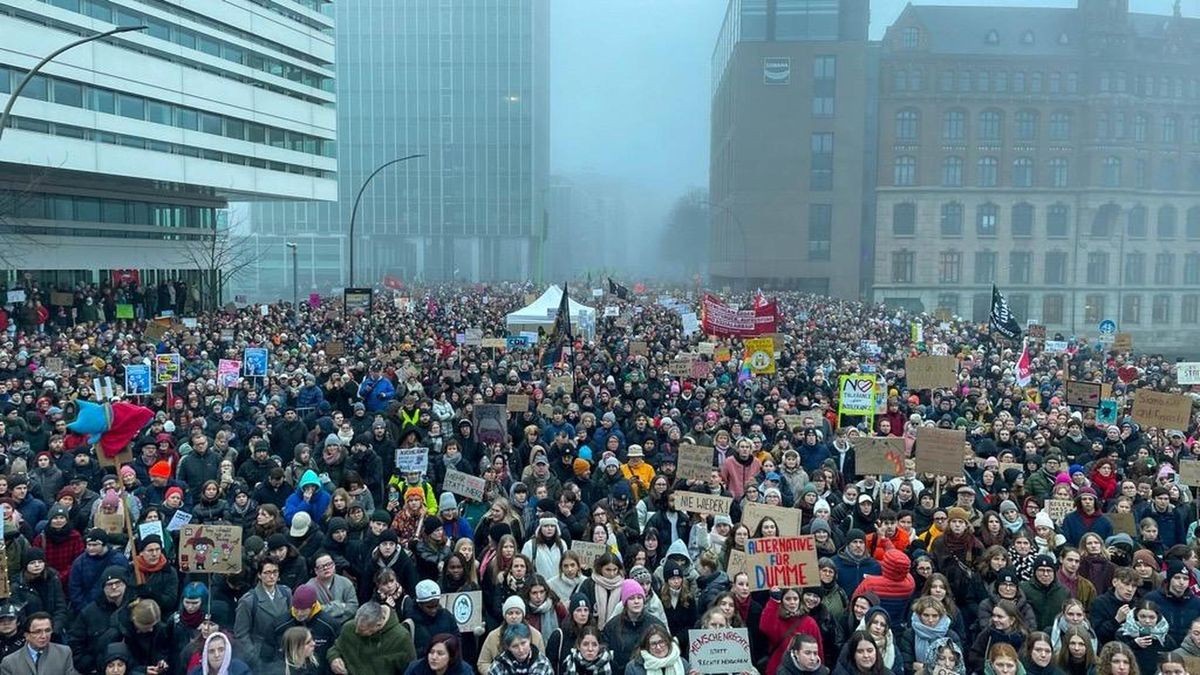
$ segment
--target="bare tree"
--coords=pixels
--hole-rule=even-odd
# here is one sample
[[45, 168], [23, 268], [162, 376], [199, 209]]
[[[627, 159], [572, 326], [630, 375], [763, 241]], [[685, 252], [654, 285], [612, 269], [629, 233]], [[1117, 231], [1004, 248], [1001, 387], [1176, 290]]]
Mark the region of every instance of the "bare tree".
[[258, 263], [262, 255], [253, 236], [234, 234], [234, 225], [219, 227], [212, 236], [204, 239], [185, 242], [181, 250], [182, 261], [178, 265], [197, 270], [200, 274], [199, 294], [203, 308], [210, 309], [221, 307], [226, 287], [250, 267]]

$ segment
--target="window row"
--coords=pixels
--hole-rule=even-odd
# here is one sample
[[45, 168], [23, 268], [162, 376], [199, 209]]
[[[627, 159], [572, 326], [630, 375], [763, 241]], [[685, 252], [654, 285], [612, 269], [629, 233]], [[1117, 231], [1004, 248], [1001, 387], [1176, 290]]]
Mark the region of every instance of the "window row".
[[[335, 141], [188, 107], [51, 76], [36, 75], [22, 91], [23, 97], [159, 124], [326, 157], [335, 157]], [[24, 71], [0, 65], [0, 93], [10, 93], [24, 75]]]
[[[1144, 294], [1126, 293], [1121, 295], [1119, 320], [1122, 325], [1169, 324], [1174, 321], [1173, 313], [1178, 309], [1179, 323], [1187, 325], [1200, 324], [1200, 294], [1156, 294], [1149, 296], [1148, 306]], [[1068, 295], [1063, 293], [1048, 293], [1041, 296], [1040, 322], [1047, 325], [1064, 325], [1072, 320], [1067, 311]], [[1110, 294], [1095, 293], [1083, 296], [1083, 323], [1094, 324], [1111, 317], [1108, 306]], [[990, 315], [992, 298], [989, 291], [970, 294], [972, 320], [978, 323], [986, 323]], [[1006, 295], [1011, 313], [1020, 321], [1030, 318], [1031, 297], [1023, 293], [1010, 293]], [[944, 292], [937, 295], [937, 307], [962, 316], [962, 293]]]
[[[1004, 140], [1005, 123], [1003, 110], [987, 109], [977, 114], [975, 127], [974, 140], [988, 142], [1000, 142]], [[945, 111], [941, 116], [940, 138], [947, 142], [965, 142], [968, 137], [968, 111], [956, 108]], [[921, 112], [914, 108], [904, 108], [896, 112], [893, 126], [894, 136], [897, 141], [915, 141], [921, 137]], [[1040, 113], [1035, 110], [1019, 110], [1013, 116], [1012, 138], [1017, 141], [1036, 141], [1042, 132]], [[1049, 116], [1045, 132], [1051, 140], [1066, 141], [1071, 139], [1073, 114], [1068, 111], [1056, 111]]]
[[[965, 160], [958, 156], [949, 156], [943, 159], [941, 169], [941, 185], [947, 187], [963, 187], [967, 182], [965, 174]], [[974, 184], [979, 187], [996, 187], [1000, 180], [1000, 169], [999, 160], [992, 156], [985, 156], [976, 160], [975, 180]], [[1013, 160], [1011, 167], [1011, 183], [1013, 187], [1032, 187], [1037, 184], [1034, 160], [1028, 157], [1019, 157]], [[1069, 186], [1069, 161], [1065, 158], [1053, 158], [1047, 162], [1046, 182], [1049, 187], [1064, 188]], [[907, 178], [905, 174], [897, 174], [901, 178]]]
[[1112, 71], [1102, 70], [1097, 73], [1096, 90], [1102, 93], [1130, 93], [1138, 96], [1181, 99], [1186, 98], [1200, 98], [1200, 83], [1194, 78], [1186, 78], [1167, 75], [1156, 75], [1152, 73], [1130, 74], [1124, 71]]
[[0, 205], [11, 204], [11, 217], [20, 220], [34, 219], [67, 222], [78, 222], [152, 226], [174, 228], [195, 228], [214, 229], [217, 221], [216, 208], [207, 207], [154, 203], [129, 200], [103, 199], [82, 196], [33, 193], [22, 193], [0, 190]]
[[[1132, 206], [1123, 216], [1120, 207], [1109, 203], [1096, 210], [1087, 235], [1093, 238], [1107, 238], [1116, 233], [1119, 222], [1124, 216], [1127, 235], [1133, 239], [1142, 239], [1148, 236], [1149, 210], [1141, 205]], [[1011, 206], [1009, 235], [1015, 237], [1033, 237], [1037, 218], [1037, 208], [1025, 201]], [[939, 233], [943, 236], [963, 236], [966, 210], [962, 203], [953, 201], [941, 204], [939, 216]], [[1049, 238], [1066, 238], [1070, 230], [1071, 207], [1063, 203], [1055, 203], [1045, 209], [1045, 236]], [[974, 218], [976, 235], [992, 237], [999, 235], [1001, 207], [989, 202], [975, 206]], [[915, 203], [901, 202], [892, 206], [892, 233], [897, 236], [915, 236], [917, 213]], [[1173, 205], [1162, 205], [1155, 212], [1155, 236], [1159, 239], [1173, 239], [1178, 236], [1179, 210]], [[1184, 236], [1190, 240], [1200, 240], [1200, 205], [1187, 208], [1183, 223]]]
[[[1106, 111], [1097, 111], [1094, 119], [1095, 127], [1095, 136], [1100, 139], [1128, 139], [1137, 142], [1157, 141], [1166, 144], [1176, 144], [1181, 143], [1184, 129], [1182, 116], [1166, 113], [1156, 124], [1151, 113], [1139, 112], [1131, 115], [1125, 111], [1120, 110]], [[1190, 116], [1187, 129], [1187, 140], [1192, 144], [1200, 144], [1200, 114]]]
[[[1002, 172], [999, 158], [989, 155], [981, 157], [974, 162], [974, 178], [967, 176], [967, 162], [961, 156], [951, 155], [942, 159], [937, 183], [945, 187], [961, 187], [967, 185], [984, 188], [1001, 187], [1029, 188], [1033, 187], [1066, 188], [1073, 186], [1070, 161], [1064, 157], [1055, 157], [1047, 160], [1040, 174], [1033, 157], [1017, 157], [1012, 162], [1007, 175]], [[1188, 165], [1186, 176], [1182, 175], [1179, 161], [1171, 157], [1163, 158], [1156, 163], [1145, 157], [1134, 158], [1132, 171], [1126, 170], [1126, 162], [1118, 155], [1110, 155], [1101, 159], [1093, 178], [1100, 186], [1113, 188], [1128, 187], [1166, 191], [1200, 190], [1200, 160], [1194, 160]], [[902, 153], [894, 158], [892, 164], [892, 185], [902, 187], [919, 185], [921, 180], [917, 156]]]
[[[1008, 254], [1006, 273], [1001, 275], [1000, 254], [994, 251], [977, 251], [970, 255], [970, 274], [963, 274], [968, 255], [955, 249], [938, 252], [937, 283], [954, 284], [969, 282], [976, 284], [1003, 283], [1013, 285], [1041, 284], [1059, 286], [1069, 284], [1069, 254], [1064, 251], [1048, 251], [1044, 253], [1041, 274], [1036, 274], [1034, 255], [1032, 251], [1013, 251]], [[1200, 253], [1183, 254], [1182, 261], [1175, 253], [1159, 253], [1154, 255], [1152, 276], [1147, 275], [1148, 256], [1140, 252], [1127, 253], [1119, 266], [1114, 266], [1116, 255], [1105, 251], [1090, 251], [1086, 255], [1083, 281], [1090, 286], [1105, 286], [1111, 283], [1141, 285], [1151, 282], [1155, 285], [1200, 285]], [[930, 279], [918, 279], [916, 265], [916, 251], [900, 250], [892, 253], [890, 278], [893, 283], [929, 283]]]
[[[959, 93], [1074, 94], [1079, 92], [1079, 75], [1074, 72], [1022, 72], [947, 69], [938, 71], [936, 76], [937, 90], [943, 93]], [[892, 92], [920, 92], [929, 90], [924, 68], [904, 63], [892, 69], [890, 79]]]

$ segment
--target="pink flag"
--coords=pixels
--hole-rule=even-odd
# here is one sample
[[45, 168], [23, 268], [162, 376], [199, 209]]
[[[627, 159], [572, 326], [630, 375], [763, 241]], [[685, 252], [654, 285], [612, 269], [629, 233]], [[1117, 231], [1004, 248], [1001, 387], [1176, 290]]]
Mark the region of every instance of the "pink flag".
[[1031, 358], [1028, 351], [1028, 341], [1026, 338], [1023, 342], [1023, 348], [1017, 363], [1017, 384], [1023, 387], [1027, 386], [1031, 380]]

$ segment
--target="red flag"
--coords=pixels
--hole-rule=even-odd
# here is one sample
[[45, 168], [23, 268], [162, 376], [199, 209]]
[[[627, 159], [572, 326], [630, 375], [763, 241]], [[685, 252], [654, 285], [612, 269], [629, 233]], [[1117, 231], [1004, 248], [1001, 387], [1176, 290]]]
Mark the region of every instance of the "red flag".
[[404, 285], [402, 280], [392, 275], [384, 275], [383, 284], [386, 288], [393, 290], [399, 290], [403, 289]]
[[1017, 363], [1016, 381], [1019, 386], [1024, 387], [1030, 383], [1031, 379], [1031, 358], [1028, 351], [1028, 338], [1023, 341], [1023, 348]]

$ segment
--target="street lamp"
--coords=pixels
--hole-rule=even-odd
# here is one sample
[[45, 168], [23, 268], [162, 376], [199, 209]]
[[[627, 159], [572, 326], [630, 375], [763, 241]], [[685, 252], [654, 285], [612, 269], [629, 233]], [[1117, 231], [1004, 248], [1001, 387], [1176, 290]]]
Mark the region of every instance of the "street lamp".
[[356, 196], [352, 209], [352, 213], [349, 226], [349, 288], [355, 287], [355, 273], [354, 260], [355, 248], [354, 229], [357, 211], [363, 194], [372, 179], [384, 169], [392, 165], [416, 158], [426, 156], [423, 154], [413, 154], [386, 162], [378, 167], [365, 179]]
[[111, 30], [74, 41], [54, 51], [45, 57], [26, 73], [24, 77], [17, 85], [10, 95], [3, 112], [0, 116], [0, 138], [7, 126], [11, 109], [25, 87], [40, 70], [45, 65], [61, 54], [77, 46], [118, 34], [128, 32], [145, 30], [149, 27], [145, 25], [119, 27]]
[[293, 309], [298, 312], [298, 275], [297, 252], [298, 246], [296, 242], [285, 242], [285, 246], [291, 250], [292, 260]]

